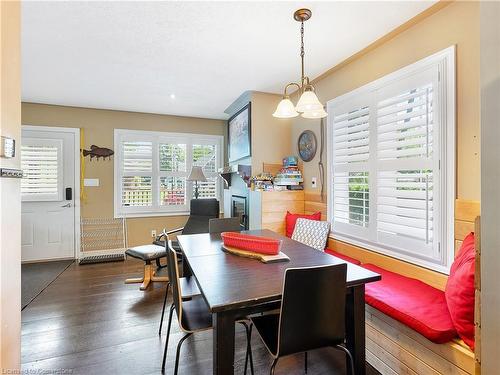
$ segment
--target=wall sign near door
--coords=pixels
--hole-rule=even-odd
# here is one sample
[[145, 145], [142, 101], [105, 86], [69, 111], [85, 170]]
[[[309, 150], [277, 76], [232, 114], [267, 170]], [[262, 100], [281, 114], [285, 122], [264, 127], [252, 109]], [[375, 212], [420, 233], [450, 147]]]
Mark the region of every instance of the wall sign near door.
[[23, 176], [23, 171], [18, 169], [2, 168], [0, 168], [0, 177], [15, 178], [22, 178]]

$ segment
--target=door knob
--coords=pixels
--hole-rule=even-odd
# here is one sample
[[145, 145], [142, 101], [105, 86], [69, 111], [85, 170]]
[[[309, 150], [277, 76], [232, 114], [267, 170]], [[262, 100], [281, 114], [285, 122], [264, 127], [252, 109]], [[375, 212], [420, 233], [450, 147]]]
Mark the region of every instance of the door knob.
[[71, 207], [71, 203], [68, 203], [66, 204], [60, 207], [63, 207], [61, 208]]

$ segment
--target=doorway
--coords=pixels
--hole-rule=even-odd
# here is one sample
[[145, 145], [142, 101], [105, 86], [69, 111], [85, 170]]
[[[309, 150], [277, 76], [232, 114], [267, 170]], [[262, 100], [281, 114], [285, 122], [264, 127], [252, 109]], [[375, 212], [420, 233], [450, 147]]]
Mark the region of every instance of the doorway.
[[22, 130], [20, 154], [21, 158], [21, 166], [24, 175], [21, 184], [21, 232], [22, 238], [21, 257], [22, 263], [76, 258], [79, 249], [80, 231], [80, 129], [74, 128], [31, 126], [23, 126]]

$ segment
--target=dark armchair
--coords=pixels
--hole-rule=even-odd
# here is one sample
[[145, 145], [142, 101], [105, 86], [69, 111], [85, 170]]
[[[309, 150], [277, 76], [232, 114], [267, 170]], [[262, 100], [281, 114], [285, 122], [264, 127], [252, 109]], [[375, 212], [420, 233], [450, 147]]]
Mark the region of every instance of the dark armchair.
[[[219, 201], [216, 199], [192, 199], [190, 203], [190, 215], [184, 227], [174, 229], [165, 231], [159, 236], [155, 240], [153, 243], [160, 246], [165, 247], [166, 236], [177, 233], [182, 234], [188, 234], [209, 233], [209, 220], [215, 218], [219, 218]], [[173, 241], [172, 245], [178, 254], [181, 252], [177, 241]]]

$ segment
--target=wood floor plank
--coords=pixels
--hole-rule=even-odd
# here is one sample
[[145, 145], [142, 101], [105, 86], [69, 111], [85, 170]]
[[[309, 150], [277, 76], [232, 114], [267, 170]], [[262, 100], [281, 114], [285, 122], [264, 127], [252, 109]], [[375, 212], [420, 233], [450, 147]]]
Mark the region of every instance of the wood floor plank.
[[[98, 264], [81, 266], [74, 264], [67, 269], [22, 312], [22, 370], [28, 373], [33, 372], [84, 374], [128, 374], [137, 375], [159, 374], [165, 339], [166, 323], [162, 337], [158, 336], [158, 327], [165, 290], [165, 283], [156, 283], [145, 292], [140, 292], [138, 284], [123, 284], [126, 278], [139, 275], [143, 264], [132, 259], [124, 262]], [[193, 335], [183, 345], [179, 370], [180, 374], [203, 375], [212, 373], [212, 331], [207, 331]], [[320, 375], [345, 374], [345, 358], [343, 353], [330, 349], [322, 349], [309, 353], [309, 374]], [[268, 374], [272, 359], [255, 332], [252, 340], [255, 374]], [[295, 355], [280, 360], [276, 373], [290, 375], [303, 374], [303, 355]], [[244, 329], [236, 325], [235, 374], [243, 374], [246, 344]], [[166, 373], [172, 373], [177, 342], [183, 335], [174, 316], [168, 352]], [[368, 375], [379, 374], [369, 365], [366, 370]], [[171, 304], [171, 294], [167, 300]]]

